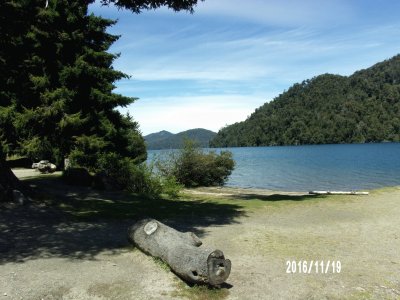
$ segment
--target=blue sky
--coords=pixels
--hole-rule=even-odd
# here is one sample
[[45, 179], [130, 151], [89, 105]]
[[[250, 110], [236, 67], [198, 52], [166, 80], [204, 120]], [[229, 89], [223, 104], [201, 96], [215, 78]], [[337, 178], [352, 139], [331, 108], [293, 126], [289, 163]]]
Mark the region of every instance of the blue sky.
[[166, 130], [176, 133], [185, 130], [199, 127], [217, 131], [223, 126], [244, 120], [258, 107], [277, 96], [293, 84], [323, 73], [347, 75], [400, 53], [400, 1], [396, 0], [273, 0], [207, 0], [198, 4], [193, 15], [186, 12], [175, 13], [166, 9], [146, 12], [137, 15], [127, 11], [95, 4], [89, 9], [97, 15], [120, 21], [108, 31], [122, 36], [109, 51], [122, 54], [114, 64], [115, 68], [131, 75], [131, 79], [118, 81], [116, 92], [140, 99], [121, 111], [130, 113], [139, 124], [143, 134]]

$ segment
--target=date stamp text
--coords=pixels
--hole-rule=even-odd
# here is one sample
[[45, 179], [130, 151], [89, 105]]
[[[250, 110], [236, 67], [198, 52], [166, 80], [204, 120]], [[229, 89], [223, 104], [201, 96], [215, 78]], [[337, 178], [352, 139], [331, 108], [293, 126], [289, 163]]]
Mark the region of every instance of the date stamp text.
[[342, 270], [342, 266], [341, 261], [337, 260], [332, 260], [334, 261], [328, 260], [329, 261], [318, 260], [314, 261], [314, 260], [309, 261], [305, 260], [296, 261], [294, 260], [286, 260], [286, 273], [291, 274], [312, 274], [310, 273], [319, 274], [339, 274]]

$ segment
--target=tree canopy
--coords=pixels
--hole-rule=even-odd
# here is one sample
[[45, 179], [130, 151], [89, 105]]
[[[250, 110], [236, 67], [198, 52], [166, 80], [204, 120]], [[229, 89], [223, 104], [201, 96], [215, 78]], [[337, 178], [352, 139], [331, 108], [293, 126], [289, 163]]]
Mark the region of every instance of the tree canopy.
[[[194, 6], [197, 4], [198, 0], [101, 0], [102, 5], [108, 5], [112, 4], [120, 8], [128, 9], [135, 13], [139, 13], [144, 10], [155, 9], [159, 8], [163, 6], [167, 7], [175, 11], [186, 10], [192, 13], [194, 10]], [[92, 0], [91, 3], [96, 1]], [[201, 0], [199, 1], [205, 1]]]
[[[101, 153], [114, 152], [122, 156], [143, 161], [146, 156], [144, 141], [138, 129], [138, 124], [129, 116], [124, 116], [115, 108], [132, 104], [137, 99], [127, 97], [114, 93], [115, 82], [129, 76], [114, 69], [112, 65], [118, 54], [108, 53], [109, 47], [120, 37], [107, 33], [107, 28], [116, 22], [88, 13], [88, 5], [95, 1], [39, 0], [7, 0], [0, 3], [0, 137], [2, 151], [9, 154], [15, 153], [29, 156], [33, 159], [50, 159], [61, 165], [65, 156], [72, 156], [81, 166], [94, 167], [96, 159]], [[113, 5], [139, 13], [143, 10], [154, 9], [165, 6], [175, 11], [184, 10], [192, 11], [198, 1], [192, 0], [147, 1], [127, 0], [101, 0], [102, 5]]]
[[[14, 189], [23, 190], [25, 189], [5, 162], [6, 156], [12, 154], [26, 155], [34, 159], [50, 159], [61, 167], [65, 157], [71, 158], [74, 164], [96, 171], [101, 171], [101, 162], [108, 157], [112, 157], [128, 164], [133, 174], [138, 164], [146, 159], [146, 151], [144, 141], [137, 124], [129, 115], [124, 116], [116, 108], [130, 104], [137, 99], [114, 94], [115, 82], [129, 76], [113, 68], [113, 62], [119, 55], [108, 52], [110, 47], [119, 37], [108, 33], [107, 28], [116, 22], [88, 13], [88, 6], [95, 0], [5, 0], [0, 2], [0, 200], [9, 199]], [[198, 2], [193, 0], [142, 1], [138, 0], [101, 0], [102, 5], [113, 5], [139, 13], [143, 10], [165, 6], [175, 11], [186, 10], [193, 12], [193, 6]]]
[[247, 120], [222, 128], [211, 142], [211, 146], [216, 147], [316, 144], [345, 143], [356, 143], [390, 141], [400, 141], [400, 54], [391, 59], [377, 64], [367, 69], [359, 71], [348, 77], [328, 74], [321, 75], [294, 85], [270, 102], [266, 103], [255, 111]]
[[114, 21], [87, 14], [87, 5], [77, 0], [73, 1], [57, 0], [44, 7], [42, 1], [7, 1], [2, 3], [2, 7], [8, 11], [7, 15], [2, 14], [2, 28], [8, 27], [12, 32], [1, 31], [1, 39], [6, 44], [0, 51], [2, 64], [1, 71], [1, 102], [0, 111], [2, 127], [2, 144], [9, 153], [15, 152], [36, 159], [51, 159], [62, 165], [63, 157], [71, 155], [81, 164], [90, 168], [94, 166], [96, 158], [101, 152], [116, 152], [123, 156], [145, 159], [145, 146], [137, 125], [129, 116], [124, 116], [115, 108], [131, 104], [136, 99], [126, 97], [113, 92], [114, 82], [128, 76], [113, 68], [112, 63], [119, 56], [108, 52], [109, 47], [119, 38], [106, 32], [107, 27], [114, 25]]

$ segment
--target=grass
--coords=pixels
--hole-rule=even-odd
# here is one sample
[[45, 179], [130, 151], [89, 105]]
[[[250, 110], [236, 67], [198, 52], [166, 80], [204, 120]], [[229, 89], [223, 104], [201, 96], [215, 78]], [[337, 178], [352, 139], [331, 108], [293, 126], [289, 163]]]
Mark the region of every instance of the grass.
[[168, 219], [186, 217], [194, 218], [195, 217], [200, 219], [217, 217], [221, 218], [234, 217], [241, 215], [242, 206], [224, 201], [215, 201], [186, 199], [175, 199], [161, 198], [153, 199], [138, 195], [131, 194], [125, 199], [105, 199], [94, 196], [84, 200], [75, 200], [61, 201], [58, 205], [61, 209], [76, 217], [83, 219], [103, 218], [114, 219], [134, 219], [144, 217], [150, 217], [158, 219]]
[[294, 203], [306, 200], [313, 203], [325, 198], [325, 196], [297, 196], [276, 194], [270, 195], [243, 194], [223, 197], [211, 195], [196, 195], [184, 192], [178, 199], [166, 196], [156, 198], [150, 198], [143, 195], [116, 191], [103, 191], [90, 188], [66, 185], [58, 174], [40, 175], [23, 180], [39, 190], [35, 198], [50, 205], [56, 206], [74, 217], [81, 219], [134, 219], [148, 217], [164, 220], [185, 218], [201, 220], [205, 222], [212, 222], [228, 223], [241, 216], [245, 216], [249, 212], [262, 208], [266, 209], [279, 207], [288, 203]]
[[171, 270], [167, 263], [166, 263], [162, 260], [161, 259], [156, 257], [152, 257], [155, 264], [165, 271], [168, 272], [172, 271]]
[[192, 300], [220, 300], [225, 299], [229, 295], [229, 291], [227, 287], [223, 287], [219, 288], [202, 285], [196, 285], [190, 286], [180, 280], [177, 284], [177, 289], [172, 294], [172, 296], [178, 298], [178, 297], [185, 298]]

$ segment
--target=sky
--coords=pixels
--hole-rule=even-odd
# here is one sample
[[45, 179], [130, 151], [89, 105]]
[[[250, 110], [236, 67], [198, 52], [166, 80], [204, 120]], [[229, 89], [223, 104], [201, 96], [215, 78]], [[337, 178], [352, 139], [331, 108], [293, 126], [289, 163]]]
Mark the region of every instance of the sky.
[[107, 31], [122, 36], [109, 50], [113, 53], [120, 53], [120, 57], [114, 62], [114, 68], [129, 74], [130, 78], [117, 82], [115, 92], [139, 99], [129, 106], [119, 110], [124, 113], [128, 112], [139, 123], [141, 132], [145, 135], [163, 130], [175, 133], [194, 128], [204, 128], [216, 131], [227, 125], [245, 120], [257, 107], [272, 100], [295, 83], [326, 73], [348, 75], [400, 53], [400, 0], [246, 0], [206, 0], [196, 5], [194, 15], [187, 12], [174, 12], [165, 8], [144, 12], [138, 15], [126, 10], [119, 10], [112, 6], [104, 7], [97, 3], [90, 6], [90, 12], [111, 19], [118, 19], [118, 23]]

